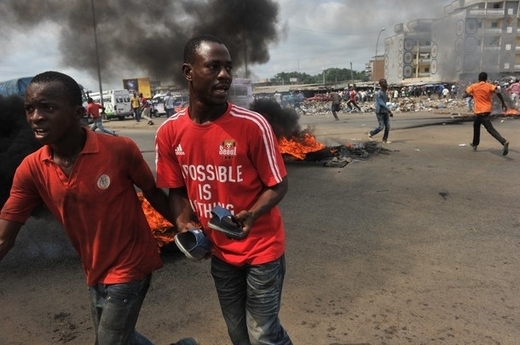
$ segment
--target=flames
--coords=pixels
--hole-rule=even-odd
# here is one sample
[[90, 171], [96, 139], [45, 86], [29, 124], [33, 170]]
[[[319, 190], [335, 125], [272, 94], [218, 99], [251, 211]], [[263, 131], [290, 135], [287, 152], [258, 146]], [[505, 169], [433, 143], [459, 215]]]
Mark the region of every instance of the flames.
[[319, 143], [316, 139], [316, 137], [309, 133], [305, 133], [302, 138], [281, 138], [279, 141], [279, 146], [281, 154], [289, 154], [297, 158], [297, 159], [304, 160], [307, 153], [317, 151], [325, 148], [325, 144]]
[[508, 116], [516, 116], [520, 115], [519, 111], [514, 108], [508, 108], [503, 114], [503, 115]]
[[174, 241], [175, 234], [173, 231], [174, 226], [157, 212], [145, 198], [142, 192], [138, 192], [138, 197], [147, 220], [151, 230], [160, 248], [161, 247]]

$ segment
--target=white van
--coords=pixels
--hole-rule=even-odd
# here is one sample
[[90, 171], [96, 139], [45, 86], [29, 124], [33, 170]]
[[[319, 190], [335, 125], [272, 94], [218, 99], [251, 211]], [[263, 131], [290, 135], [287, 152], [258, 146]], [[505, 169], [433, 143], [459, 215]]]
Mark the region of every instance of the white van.
[[[103, 104], [105, 108], [105, 112], [108, 119], [117, 117], [120, 120], [124, 120], [128, 116], [133, 116], [130, 99], [133, 95], [129, 93], [129, 91], [125, 89], [120, 90], [111, 90], [103, 91]], [[88, 95], [90, 97], [97, 103], [101, 103], [99, 91]]]

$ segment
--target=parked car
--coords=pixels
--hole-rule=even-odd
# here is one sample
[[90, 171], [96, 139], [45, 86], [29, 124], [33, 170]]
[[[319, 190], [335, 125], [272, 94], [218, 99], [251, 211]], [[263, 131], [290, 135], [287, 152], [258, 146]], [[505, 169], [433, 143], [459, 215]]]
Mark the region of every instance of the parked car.
[[[154, 112], [154, 116], [159, 117], [166, 114], [166, 112], [164, 106], [164, 98], [166, 97], [166, 93], [161, 93], [156, 95], [152, 98], [152, 102], [155, 110]], [[175, 112], [179, 111], [176, 109], [182, 109], [189, 98], [180, 94], [172, 94], [172, 97], [174, 97], [174, 112]]]

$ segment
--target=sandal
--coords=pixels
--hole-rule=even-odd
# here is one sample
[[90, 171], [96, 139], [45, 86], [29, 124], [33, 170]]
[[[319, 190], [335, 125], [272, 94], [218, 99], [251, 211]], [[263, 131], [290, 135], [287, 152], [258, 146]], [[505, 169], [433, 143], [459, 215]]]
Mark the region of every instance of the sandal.
[[220, 206], [216, 206], [211, 212], [213, 216], [209, 222], [208, 227], [212, 229], [223, 233], [227, 236], [232, 239], [243, 239], [245, 236], [241, 225], [237, 218], [227, 209]]
[[212, 244], [205, 236], [201, 230], [196, 228], [192, 228], [185, 232], [177, 233], [175, 237], [175, 242], [178, 248], [190, 259], [197, 261], [201, 260], [211, 251]]

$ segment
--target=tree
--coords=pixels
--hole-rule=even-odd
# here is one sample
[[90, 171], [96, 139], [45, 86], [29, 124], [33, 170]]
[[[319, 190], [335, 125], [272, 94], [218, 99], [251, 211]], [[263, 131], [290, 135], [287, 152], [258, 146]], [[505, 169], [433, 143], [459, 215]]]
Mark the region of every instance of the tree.
[[[291, 78], [297, 79], [296, 84], [321, 84], [323, 81], [323, 74], [321, 73], [312, 76], [306, 73], [302, 73], [294, 71], [290, 72], [280, 72], [270, 79], [271, 85], [286, 85], [291, 84]], [[333, 82], [336, 83], [349, 83], [352, 79], [357, 80], [368, 81], [364, 71], [360, 72], [344, 68], [330, 68], [324, 70], [326, 82], [329, 83]]]

